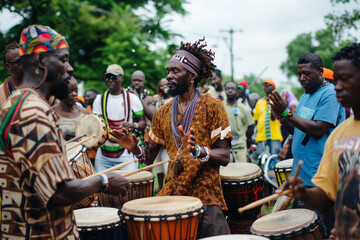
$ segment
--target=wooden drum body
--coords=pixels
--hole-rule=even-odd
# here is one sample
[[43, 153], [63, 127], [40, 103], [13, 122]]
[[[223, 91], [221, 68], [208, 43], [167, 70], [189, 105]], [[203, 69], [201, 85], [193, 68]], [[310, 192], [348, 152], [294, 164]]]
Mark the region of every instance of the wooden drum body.
[[75, 132], [76, 137], [83, 136], [90, 137], [94, 135], [96, 136], [94, 137], [84, 143], [88, 150], [96, 150], [104, 144], [108, 137], [108, 129], [104, 120], [104, 119], [98, 116], [93, 114], [88, 114], [90, 115], [86, 115], [82, 118], [80, 120], [77, 125]]
[[118, 209], [102, 207], [94, 207], [92, 208], [86, 208], [74, 210], [75, 217], [78, 231], [79, 231], [80, 239], [85, 240], [93, 239], [100, 240], [114, 240], [116, 239], [123, 240], [127, 239], [126, 231], [125, 230], [125, 226], [121, 221], [118, 213]]
[[251, 231], [254, 234], [267, 237], [271, 239], [290, 239], [303, 240], [307, 239], [312, 240], [321, 240], [322, 238], [319, 228], [319, 224], [317, 220], [317, 216], [315, 212], [307, 209], [291, 209], [273, 213], [260, 218], [253, 223]]
[[186, 196], [159, 196], [134, 200], [125, 203], [120, 211], [122, 219], [125, 219], [129, 233], [130, 239], [135, 240], [145, 239], [150, 240], [195, 240], [197, 236], [197, 233], [200, 216], [205, 210], [206, 207], [198, 198]]
[[[99, 201], [101, 206], [117, 208], [121, 208], [125, 202], [141, 198], [151, 197], [153, 193], [154, 176], [151, 172], [147, 171], [143, 171], [126, 177], [126, 178], [130, 183], [130, 187], [126, 195], [122, 196], [121, 194], [116, 196], [108, 194], [100, 193]], [[116, 173], [123, 175], [127, 173], [132, 172], [132, 170], [117, 170]]]
[[257, 216], [260, 212], [261, 206], [245, 212], [240, 214], [237, 209], [262, 198], [263, 198], [263, 189], [265, 184], [262, 172], [259, 166], [255, 164], [249, 163], [230, 163], [225, 167], [220, 167], [220, 176], [222, 185], [223, 193], [228, 209], [228, 211], [224, 213], [229, 216]]
[[[79, 145], [67, 151], [67, 157], [76, 177], [81, 179], [89, 176], [95, 173], [95, 170], [90, 160], [87, 155], [86, 151], [86, 147], [83, 145]], [[78, 208], [87, 207], [97, 199], [97, 193], [96, 193], [84, 199], [75, 205], [75, 208]], [[68, 149], [72, 145], [76, 144], [76, 142], [72, 143], [70, 143], [66, 145]]]
[[279, 186], [281, 186], [287, 179], [291, 174], [293, 162], [293, 159], [288, 159], [279, 162], [276, 164], [274, 170], [275, 172], [278, 185]]

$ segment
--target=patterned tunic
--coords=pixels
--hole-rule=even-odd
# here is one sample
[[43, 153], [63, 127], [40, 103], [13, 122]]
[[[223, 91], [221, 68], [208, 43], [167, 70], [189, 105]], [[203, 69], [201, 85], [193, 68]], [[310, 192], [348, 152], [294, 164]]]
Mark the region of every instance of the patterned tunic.
[[60, 207], [53, 209], [47, 209], [47, 203], [56, 190], [58, 183], [76, 178], [64, 155], [64, 141], [57, 125], [57, 117], [49, 105], [36, 93], [29, 89], [20, 89], [14, 93], [4, 105], [0, 113], [0, 182], [2, 189], [2, 217], [1, 228], [2, 238], [11, 239], [78, 239], [78, 233], [76, 227], [72, 206]]
[[14, 90], [15, 90], [12, 84], [11, 85], [10, 77], [7, 77], [4, 82], [0, 85], [0, 109], [2, 105]]
[[[183, 172], [176, 176], [173, 169], [173, 162], [170, 162], [165, 185], [158, 195], [183, 195], [197, 197], [207, 205], [218, 205], [222, 210], [226, 210], [226, 204], [223, 197], [219, 172], [219, 166], [215, 167], [208, 163], [201, 164], [199, 159], [193, 159], [187, 151], [181, 147], [180, 155], [180, 159], [184, 168]], [[211, 149], [214, 147], [214, 143], [219, 139], [228, 139], [231, 141], [232, 137], [227, 114], [223, 103], [219, 100], [212, 97], [208, 94], [200, 95], [198, 100], [191, 126], [195, 130], [196, 144], [207, 147]], [[174, 160], [177, 152], [177, 150], [171, 128], [171, 114], [172, 102], [163, 106], [156, 111], [153, 117], [152, 127], [146, 141], [153, 141], [166, 149], [169, 155], [170, 159]], [[178, 120], [182, 117], [178, 112]]]

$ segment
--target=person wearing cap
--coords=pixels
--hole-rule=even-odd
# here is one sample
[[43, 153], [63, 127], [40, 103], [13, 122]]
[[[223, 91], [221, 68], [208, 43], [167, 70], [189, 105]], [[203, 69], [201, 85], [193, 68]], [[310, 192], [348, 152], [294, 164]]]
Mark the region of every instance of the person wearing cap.
[[211, 95], [213, 97], [219, 99], [224, 102], [226, 100], [226, 96], [222, 83], [222, 77], [221, 70], [219, 69], [215, 69], [212, 74], [211, 80], [211, 84], [213, 87], [208, 90], [207, 93]]
[[19, 44], [15, 41], [5, 46], [5, 48], [3, 52], [3, 63], [5, 67], [9, 70], [11, 75], [7, 78], [5, 80], [0, 86], [0, 107], [13, 92], [15, 92], [16, 88], [21, 85], [23, 78], [22, 66], [20, 61], [19, 50]]
[[24, 29], [21, 34], [19, 52], [24, 76], [22, 85], [4, 103], [0, 113], [0, 176], [2, 195], [1, 210], [2, 217], [0, 225], [2, 239], [79, 239], [72, 205], [97, 192], [102, 191], [111, 194], [120, 194], [128, 190], [129, 184], [126, 179], [115, 173], [108, 173], [89, 179], [76, 179], [75, 175], [66, 158], [65, 142], [57, 122], [58, 118], [48, 103], [50, 96], [54, 95], [59, 99], [63, 99], [67, 96], [69, 91], [67, 82], [71, 77], [73, 69], [69, 62], [69, 56], [68, 45], [64, 37], [49, 27], [38, 25], [33, 25]]
[[[269, 152], [271, 155], [276, 154], [280, 151], [281, 145], [282, 140], [283, 140], [280, 129], [280, 125], [276, 117], [271, 110], [267, 99], [262, 97], [256, 104], [254, 112], [254, 119], [256, 122], [256, 127], [257, 131], [255, 140], [257, 144], [257, 150], [259, 155], [265, 152]], [[268, 97], [270, 93], [275, 90], [276, 86], [275, 82], [271, 80], [267, 80], [263, 82], [265, 94], [266, 93]]]
[[[334, 90], [334, 86], [323, 79], [323, 63], [321, 58], [317, 55], [313, 53], [308, 53], [301, 56], [298, 60], [297, 68], [300, 83], [306, 91], [300, 99], [295, 112], [289, 111], [287, 102], [283, 100], [277, 92], [272, 93], [269, 97], [272, 103], [271, 109], [278, 115], [281, 122], [286, 128], [289, 133], [293, 134], [292, 147], [293, 161], [292, 176], [298, 167], [299, 160], [303, 160], [303, 164], [298, 176], [304, 181], [304, 185], [309, 188], [315, 186], [311, 180], [317, 171], [322, 157], [326, 141], [330, 134], [345, 118], [345, 110], [336, 99], [336, 94]], [[293, 208], [303, 208], [307, 207], [302, 200], [295, 199]], [[321, 216], [322, 219], [328, 220], [327, 216]], [[329, 233], [323, 232], [324, 236]]]
[[164, 186], [157, 196], [172, 195], [180, 195], [198, 197], [207, 207], [199, 224], [197, 239], [218, 235], [230, 234], [230, 230], [222, 211], [227, 209], [222, 191], [219, 173], [220, 166], [226, 166], [230, 159], [230, 149], [232, 137], [231, 130], [225, 108], [221, 101], [212, 97], [208, 94], [201, 94], [197, 88], [198, 83], [210, 77], [215, 66], [212, 62], [215, 54], [210, 50], [205, 49], [206, 44], [203, 38], [193, 43], [187, 43], [181, 42], [180, 47], [174, 54], [167, 64], [167, 76], [169, 92], [174, 97], [172, 101], [159, 108], [154, 114], [151, 128], [146, 137], [145, 148], [140, 149], [136, 144], [136, 136], [128, 134], [126, 129], [112, 131], [113, 135], [117, 137], [117, 141], [130, 151], [138, 156], [140, 160], [149, 164], [153, 162], [162, 146], [166, 149], [170, 158], [168, 171]]
[[227, 99], [224, 104], [229, 120], [233, 138], [231, 144], [232, 145], [231, 152], [231, 158], [232, 162], [247, 162], [247, 140], [251, 140], [254, 128], [254, 119], [249, 109], [242, 103], [237, 101], [237, 93], [239, 85], [232, 81], [230, 81], [224, 84]]
[[332, 70], [328, 68], [323, 67], [323, 77], [326, 81], [335, 85], [334, 78], [333, 79], [333, 74], [334, 74]]
[[[93, 104], [93, 113], [99, 115], [104, 118], [109, 130], [118, 129], [124, 127], [130, 131], [134, 131], [135, 129], [143, 133], [146, 126], [145, 122], [143, 106], [138, 96], [126, 90], [121, 86], [124, 78], [124, 72], [121, 66], [116, 64], [112, 64], [107, 67], [104, 77], [109, 89], [104, 92], [104, 93], [96, 97]], [[95, 168], [97, 172], [102, 171], [121, 163], [127, 162], [134, 159], [134, 155], [115, 142], [108, 139], [103, 146], [97, 150], [95, 161]], [[138, 162], [134, 162], [121, 169], [138, 169]]]
[[252, 109], [249, 103], [249, 96], [248, 91], [249, 93], [248, 86], [248, 85], [246, 81], [244, 80], [240, 81], [239, 81], [237, 85], [237, 100], [238, 102], [244, 104], [251, 112], [252, 110]]

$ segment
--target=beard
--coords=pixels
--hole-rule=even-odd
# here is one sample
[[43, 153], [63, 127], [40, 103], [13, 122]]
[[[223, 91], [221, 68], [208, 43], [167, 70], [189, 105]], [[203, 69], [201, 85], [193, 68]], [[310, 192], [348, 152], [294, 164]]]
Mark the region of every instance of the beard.
[[180, 95], [186, 92], [189, 86], [187, 79], [188, 81], [188, 72], [185, 77], [182, 79], [180, 83], [176, 84], [176, 85], [175, 89], [171, 90], [170, 88], [168, 92], [171, 96], [175, 97], [174, 96]]
[[70, 92], [70, 90], [67, 81], [66, 82], [65, 78], [61, 78], [58, 82], [55, 87], [55, 91], [54, 89], [53, 94], [57, 99], [62, 100], [66, 99], [68, 96]]

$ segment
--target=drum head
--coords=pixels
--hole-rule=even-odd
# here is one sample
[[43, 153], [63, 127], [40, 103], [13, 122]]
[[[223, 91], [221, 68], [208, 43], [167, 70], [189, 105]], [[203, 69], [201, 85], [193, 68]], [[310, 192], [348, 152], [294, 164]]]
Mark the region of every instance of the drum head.
[[284, 195], [282, 196], [280, 196], [276, 201], [272, 209], [272, 213], [280, 211], [287, 209], [287, 208], [289, 205], [292, 199]]
[[[83, 145], [79, 145], [71, 149], [66, 151], [67, 158], [69, 162], [74, 162], [86, 151], [86, 147]], [[70, 143], [66, 144], [66, 149], [67, 149], [76, 144], [78, 144], [75, 142]]]
[[284, 160], [279, 162], [275, 165], [275, 168], [290, 168], [291, 170], [293, 163], [293, 159], [286, 159], [288, 160]]
[[[152, 173], [148, 171], [142, 171], [137, 173], [136, 173], [132, 175], [125, 177], [129, 182], [146, 182], [150, 181], [154, 179], [154, 177]], [[121, 175], [123, 175], [135, 171], [133, 170], [117, 170], [115, 172]]]
[[317, 216], [313, 211], [306, 209], [289, 209], [291, 210], [286, 210], [269, 214], [258, 219], [253, 223], [252, 228], [252, 233], [258, 235], [266, 236], [275, 235], [279, 235], [292, 232], [293, 231], [298, 230], [309, 225], [316, 220]]
[[267, 240], [268, 238], [263, 237], [254, 235], [246, 234], [230, 234], [228, 235], [222, 235], [205, 238], [202, 239], [206, 240], [204, 239], [215, 240], [231, 240], [229, 239], [238, 240]]
[[262, 174], [262, 172], [259, 166], [255, 164], [251, 163], [242, 162], [240, 163], [230, 163], [225, 167], [220, 166], [220, 176], [221, 180], [230, 181], [242, 181], [252, 179], [258, 177]]
[[85, 208], [79, 209], [74, 210], [75, 218], [78, 227], [93, 227], [107, 225], [120, 222], [120, 218], [118, 214], [118, 209], [114, 208], [104, 207], [93, 207], [89, 208]]
[[169, 216], [166, 220], [174, 220], [177, 218], [173, 215], [182, 215], [181, 218], [188, 218], [191, 214], [191, 216], [196, 215], [200, 212], [203, 212], [203, 208], [204, 204], [198, 198], [187, 196], [159, 196], [157, 197], [151, 197], [133, 200], [125, 203], [121, 210], [125, 215], [129, 215], [134, 216], [134, 219], [140, 221], [144, 221], [145, 217], [151, 217], [151, 221], [160, 221], [159, 216]]
[[95, 137], [85, 142], [84, 145], [88, 148], [92, 148], [97, 146], [99, 142], [101, 142], [102, 138], [104, 138], [104, 134], [107, 134], [107, 129], [105, 124], [100, 117], [97, 116], [93, 114], [88, 114], [90, 115], [86, 115], [82, 118], [80, 120], [77, 125], [75, 132], [76, 137], [87, 135], [82, 139], [95, 135]]

